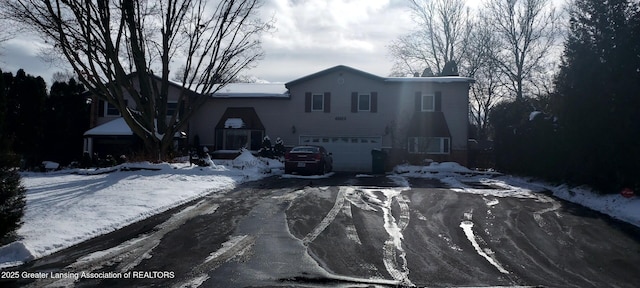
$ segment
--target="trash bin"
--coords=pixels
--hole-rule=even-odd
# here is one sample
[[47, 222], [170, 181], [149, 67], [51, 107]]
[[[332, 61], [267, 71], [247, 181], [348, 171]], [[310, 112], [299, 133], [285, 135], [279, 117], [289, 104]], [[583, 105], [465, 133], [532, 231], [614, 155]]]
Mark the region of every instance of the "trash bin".
[[384, 174], [385, 172], [386, 153], [384, 151], [378, 150], [373, 150], [371, 151], [372, 157], [372, 173], [375, 174]]

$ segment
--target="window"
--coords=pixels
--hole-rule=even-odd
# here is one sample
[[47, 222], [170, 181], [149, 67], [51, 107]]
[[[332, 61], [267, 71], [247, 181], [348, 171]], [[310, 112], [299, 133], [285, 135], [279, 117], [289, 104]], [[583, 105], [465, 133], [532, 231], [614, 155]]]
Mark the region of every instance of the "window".
[[312, 111], [324, 111], [324, 95], [322, 94], [313, 94], [312, 97]]
[[222, 149], [227, 150], [238, 150], [241, 148], [246, 148], [250, 150], [257, 150], [261, 148], [264, 132], [261, 130], [230, 129], [222, 130], [223, 132], [224, 142]]
[[[120, 112], [115, 105], [113, 105], [110, 103], [106, 101], [101, 101], [100, 104], [101, 107], [98, 109], [104, 109], [99, 111], [100, 117], [105, 116], [121, 116]], [[128, 100], [125, 99], [125, 105], [128, 105]], [[103, 102], [106, 105], [102, 105]]]
[[105, 115], [108, 116], [119, 116], [121, 115], [119, 111], [115, 106], [110, 103], [107, 102], [107, 104], [105, 108]]
[[305, 92], [305, 112], [307, 113], [312, 112], [316, 112], [321, 111], [325, 113], [330, 113], [331, 103], [331, 92], [317, 93]]
[[408, 153], [425, 154], [450, 154], [450, 138], [442, 137], [408, 137]]
[[167, 105], [167, 116], [173, 116], [177, 109], [177, 102], [168, 102]]
[[241, 148], [248, 148], [249, 138], [249, 130], [227, 129], [224, 131], [225, 135], [225, 142], [224, 149], [231, 150], [238, 150]]
[[361, 92], [351, 92], [351, 113], [366, 112], [377, 113], [378, 105], [377, 101], [378, 97], [378, 92], [363, 93]]
[[424, 111], [435, 111], [435, 96], [433, 95], [423, 94], [422, 97], [421, 106], [421, 110]]
[[358, 111], [370, 111], [371, 109], [371, 98], [369, 94], [360, 94], [358, 97]]

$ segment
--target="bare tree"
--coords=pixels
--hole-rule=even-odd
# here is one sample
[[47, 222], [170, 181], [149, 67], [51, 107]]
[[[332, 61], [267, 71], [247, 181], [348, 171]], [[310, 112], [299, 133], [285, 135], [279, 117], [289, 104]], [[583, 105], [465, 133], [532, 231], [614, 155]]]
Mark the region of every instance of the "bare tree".
[[504, 99], [505, 90], [504, 77], [499, 69], [499, 64], [495, 61], [496, 55], [501, 48], [500, 43], [497, 39], [489, 26], [485, 24], [483, 19], [479, 24], [469, 42], [469, 51], [467, 60], [469, 77], [473, 77], [475, 82], [470, 89], [470, 114], [471, 122], [477, 127], [477, 137], [482, 140], [489, 138], [489, 112], [494, 106]]
[[[5, 16], [36, 31], [62, 55], [73, 69], [82, 83], [94, 94], [118, 108], [126, 122], [135, 134], [143, 140], [147, 151], [162, 158], [172, 143], [175, 133], [183, 130], [191, 117], [204, 102], [209, 95], [230, 81], [241, 71], [251, 66], [263, 56], [257, 35], [271, 28], [270, 24], [254, 17], [260, 4], [260, 0], [103, 0], [95, 1], [73, 0], [7, 0]], [[184, 111], [167, 117], [167, 104], [170, 70], [180, 63], [184, 67], [178, 77], [182, 86], [176, 111]], [[127, 93], [135, 103], [134, 108], [128, 108], [125, 100]]]
[[537, 73], [544, 70], [555, 69], [545, 65], [552, 55], [553, 48], [557, 46], [560, 30], [559, 15], [549, 0], [488, 0], [481, 14], [488, 20], [488, 25], [500, 42], [500, 46], [504, 48], [496, 55], [495, 60], [501, 72], [506, 76], [508, 87], [517, 99], [522, 99], [527, 91], [537, 85]]
[[455, 61], [464, 73], [464, 59], [467, 52], [467, 43], [471, 34], [473, 26], [472, 18], [464, 0], [411, 0], [410, 5], [415, 22], [418, 29], [412, 33], [400, 37], [389, 46], [390, 53], [394, 59], [394, 74], [420, 73], [425, 66], [439, 75], [447, 62]]
[[17, 29], [12, 29], [10, 25], [11, 23], [5, 19], [0, 19], [0, 44], [13, 38], [14, 38], [18, 31]]
[[55, 83], [58, 82], [62, 83], [67, 82], [71, 79], [76, 77], [72, 71], [56, 71], [52, 76], [51, 83]]

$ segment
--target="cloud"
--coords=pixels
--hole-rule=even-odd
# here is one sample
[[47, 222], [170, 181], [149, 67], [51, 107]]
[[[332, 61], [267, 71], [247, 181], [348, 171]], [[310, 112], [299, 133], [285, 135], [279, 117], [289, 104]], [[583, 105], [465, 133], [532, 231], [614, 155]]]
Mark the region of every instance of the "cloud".
[[[275, 21], [275, 32], [262, 35], [263, 48], [266, 54], [264, 59], [257, 63], [257, 67], [244, 73], [273, 82], [287, 82], [336, 65], [346, 65], [378, 75], [384, 76], [390, 73], [392, 62], [387, 55], [387, 46], [393, 40], [409, 31], [412, 25], [406, 0], [267, 0], [259, 10], [262, 19], [266, 20], [273, 17]], [[21, 35], [15, 39], [3, 43], [4, 49], [0, 50], [0, 66], [5, 71], [15, 71], [23, 67], [27, 73], [42, 76], [48, 83], [52, 78], [52, 73], [70, 69], [60, 63], [53, 65], [42, 60], [38, 53], [46, 44], [31, 36]]]
[[[250, 74], [265, 74], [270, 67], [277, 67], [278, 72], [272, 72], [272, 81], [290, 81], [335, 65], [347, 65], [376, 74], [383, 75], [389, 74], [392, 60], [387, 57], [387, 45], [399, 36], [408, 32], [411, 24], [406, 1], [392, 0], [327, 0], [269, 0], [261, 10], [265, 18], [274, 16], [276, 32], [265, 34], [262, 39], [266, 57]], [[287, 68], [289, 72], [280, 70]], [[266, 75], [261, 78], [270, 79]]]
[[354, 0], [346, 1], [342, 0], [316, 1], [274, 0], [264, 7], [263, 13], [274, 13], [276, 32], [272, 34], [267, 34], [263, 39], [266, 48], [290, 50], [301, 49], [321, 49], [342, 51], [344, 49], [368, 52], [375, 50], [376, 36], [392, 31], [399, 30], [393, 24], [383, 21], [388, 20], [389, 13], [397, 13], [399, 9], [385, 9], [392, 6], [391, 1], [385, 0], [368, 1], [364, 0]]
[[28, 74], [36, 76], [40, 76], [50, 85], [53, 73], [68, 70], [69, 68], [62, 65], [44, 60], [42, 52], [50, 46], [35, 37], [24, 34], [19, 37], [4, 42], [0, 51], [0, 67], [3, 72], [10, 72], [15, 74], [19, 69], [23, 69]]

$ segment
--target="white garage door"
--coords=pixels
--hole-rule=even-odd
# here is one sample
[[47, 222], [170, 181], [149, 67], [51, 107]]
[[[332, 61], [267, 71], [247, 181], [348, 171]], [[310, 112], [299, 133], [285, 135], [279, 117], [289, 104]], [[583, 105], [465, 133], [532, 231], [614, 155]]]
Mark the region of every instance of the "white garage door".
[[372, 168], [372, 159], [371, 150], [376, 149], [380, 149], [382, 145], [381, 137], [344, 137], [322, 136], [300, 136], [300, 145], [319, 145], [325, 147], [332, 155], [334, 163], [333, 166], [335, 171], [366, 172], [371, 172]]

